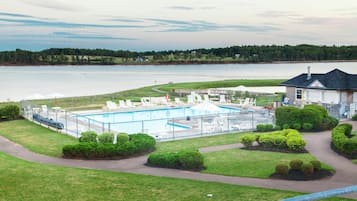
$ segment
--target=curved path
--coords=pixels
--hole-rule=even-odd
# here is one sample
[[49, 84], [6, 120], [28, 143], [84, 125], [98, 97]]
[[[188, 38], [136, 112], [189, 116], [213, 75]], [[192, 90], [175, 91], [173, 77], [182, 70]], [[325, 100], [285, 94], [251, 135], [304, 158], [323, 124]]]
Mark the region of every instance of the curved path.
[[[25, 160], [34, 162], [64, 166], [115, 171], [149, 175], [188, 179], [204, 181], [208, 181], [259, 187], [304, 192], [317, 192], [357, 184], [357, 165], [352, 164], [350, 161], [334, 153], [330, 148], [330, 131], [303, 135], [308, 142], [307, 149], [311, 154], [315, 156], [320, 160], [330, 165], [336, 169], [336, 174], [329, 178], [316, 181], [292, 181], [269, 179], [265, 179], [225, 176], [178, 170], [148, 167], [144, 165], [148, 156], [143, 156], [134, 158], [115, 161], [111, 160], [92, 161], [57, 158], [43, 155], [32, 152], [13, 142], [5, 138], [0, 136], [0, 150], [8, 154]], [[231, 145], [226, 145], [203, 148], [199, 151], [206, 152], [215, 151], [239, 147], [240, 145], [235, 144]], [[357, 198], [357, 193], [346, 195], [346, 197]]]

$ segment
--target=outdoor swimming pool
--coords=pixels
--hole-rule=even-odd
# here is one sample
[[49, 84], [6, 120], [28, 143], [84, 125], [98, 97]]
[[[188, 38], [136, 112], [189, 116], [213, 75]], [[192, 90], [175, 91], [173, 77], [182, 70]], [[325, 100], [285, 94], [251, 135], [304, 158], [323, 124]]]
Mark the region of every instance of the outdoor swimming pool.
[[78, 118], [82, 121], [89, 122], [93, 128], [96, 126], [100, 126], [103, 124], [108, 124], [109, 130], [117, 132], [133, 133], [137, 133], [142, 132], [152, 134], [166, 132], [187, 130], [192, 128], [192, 126], [183, 124], [178, 122], [178, 120], [189, 119], [194, 118], [200, 116], [207, 116], [211, 115], [216, 116], [226, 114], [236, 114], [240, 113], [241, 109], [233, 107], [220, 106], [217, 110], [213, 111], [203, 110], [196, 110], [189, 107], [182, 107], [166, 108], [147, 110], [138, 110], [123, 112], [113, 112], [107, 113], [93, 114], [79, 115]]

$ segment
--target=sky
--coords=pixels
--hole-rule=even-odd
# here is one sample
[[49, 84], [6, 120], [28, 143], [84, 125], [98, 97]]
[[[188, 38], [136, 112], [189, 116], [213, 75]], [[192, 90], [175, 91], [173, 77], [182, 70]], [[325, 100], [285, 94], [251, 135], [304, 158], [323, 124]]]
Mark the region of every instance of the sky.
[[304, 44], [329, 45], [357, 45], [357, 0], [210, 0], [90, 0], [0, 0], [0, 51], [18, 49], [39, 50], [56, 47], [83, 48], [98, 48], [130, 50], [136, 51], [201, 48], [224, 47], [238, 45], [289, 45]]

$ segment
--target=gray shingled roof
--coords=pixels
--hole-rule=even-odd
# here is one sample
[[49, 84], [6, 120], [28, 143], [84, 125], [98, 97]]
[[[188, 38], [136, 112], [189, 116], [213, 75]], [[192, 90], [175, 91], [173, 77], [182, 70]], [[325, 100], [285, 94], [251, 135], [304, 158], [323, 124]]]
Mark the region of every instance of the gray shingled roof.
[[357, 88], [357, 75], [355, 74], [349, 74], [338, 69], [335, 69], [325, 74], [311, 74], [311, 79], [307, 80], [307, 73], [304, 73], [297, 76], [280, 84], [282, 86], [290, 86], [302, 88], [310, 88], [309, 85], [315, 81], [317, 80], [323, 85], [327, 88], [324, 89], [345, 90], [352, 89], [356, 90]]

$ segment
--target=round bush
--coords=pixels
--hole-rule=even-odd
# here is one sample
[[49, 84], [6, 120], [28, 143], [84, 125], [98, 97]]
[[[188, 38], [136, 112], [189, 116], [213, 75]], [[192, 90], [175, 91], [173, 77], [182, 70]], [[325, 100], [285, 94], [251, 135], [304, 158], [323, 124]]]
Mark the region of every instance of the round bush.
[[82, 132], [81, 135], [80, 139], [79, 137], [79, 142], [97, 142], [97, 133], [93, 131], [85, 131], [87, 132]]
[[191, 170], [199, 170], [203, 169], [204, 165], [203, 155], [197, 150], [194, 150], [190, 151], [183, 151], [179, 152], [178, 157], [179, 162], [182, 169]]
[[304, 163], [301, 167], [301, 171], [307, 176], [311, 176], [314, 172], [314, 166], [310, 163]]
[[288, 137], [287, 141], [286, 143], [288, 147], [290, 150], [299, 151], [304, 150], [306, 144], [305, 140], [302, 139], [300, 135], [300, 137], [295, 137], [296, 136], [292, 137]]
[[288, 165], [284, 164], [279, 164], [277, 165], [276, 165], [275, 169], [275, 173], [279, 174], [280, 175], [284, 175], [284, 176], [288, 175], [288, 171], [289, 171]]
[[293, 129], [300, 130], [301, 128], [301, 124], [299, 123], [294, 123], [292, 126]]
[[308, 131], [312, 130], [313, 126], [311, 123], [303, 123], [302, 128], [303, 126], [303, 130]]
[[357, 114], [354, 114], [352, 118], [352, 120], [357, 121]]
[[253, 142], [257, 139], [257, 136], [252, 134], [246, 134], [248, 135], [244, 135], [241, 137], [241, 141], [242, 143], [245, 147], [249, 147], [253, 146]]
[[274, 127], [274, 130], [281, 130], [281, 126], [277, 125]]
[[20, 110], [19, 106], [12, 104], [8, 104], [10, 105], [6, 105], [2, 107], [0, 107], [0, 119], [2, 118], [10, 120], [14, 120], [19, 118], [20, 116]]
[[119, 133], [117, 136], [117, 144], [123, 144], [129, 142], [129, 135], [126, 133]]
[[104, 133], [100, 135], [98, 135], [98, 141], [101, 143], [113, 143], [114, 141], [114, 133], [111, 133], [107, 132], [109, 133]]
[[147, 163], [152, 166], [167, 168], [176, 168], [176, 169], [180, 168], [180, 165], [177, 153], [154, 153], [149, 155]]
[[289, 124], [284, 124], [283, 127], [283, 129], [289, 129], [290, 128]]
[[294, 160], [291, 160], [289, 166], [290, 164], [290, 168], [294, 170], [301, 170], [302, 164], [303, 166], [303, 161], [298, 159]]
[[314, 170], [320, 170], [322, 167], [321, 162], [317, 160], [313, 160], [309, 162], [313, 165]]

